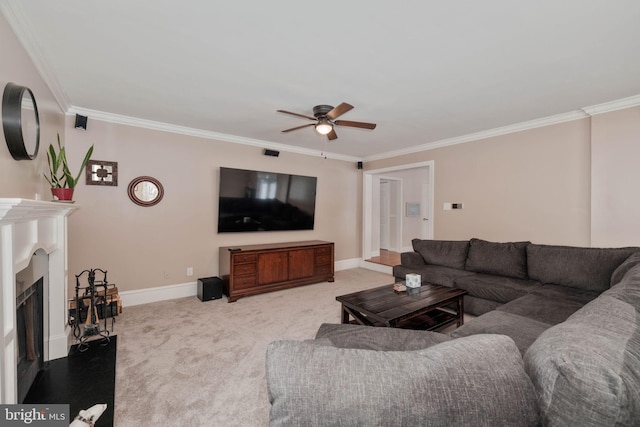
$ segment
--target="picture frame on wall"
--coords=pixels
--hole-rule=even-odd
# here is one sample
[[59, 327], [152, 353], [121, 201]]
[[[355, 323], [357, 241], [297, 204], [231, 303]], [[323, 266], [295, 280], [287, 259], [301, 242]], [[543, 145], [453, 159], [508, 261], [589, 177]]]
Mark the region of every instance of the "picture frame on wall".
[[118, 171], [117, 162], [94, 160], [89, 160], [86, 166], [86, 185], [118, 186]]

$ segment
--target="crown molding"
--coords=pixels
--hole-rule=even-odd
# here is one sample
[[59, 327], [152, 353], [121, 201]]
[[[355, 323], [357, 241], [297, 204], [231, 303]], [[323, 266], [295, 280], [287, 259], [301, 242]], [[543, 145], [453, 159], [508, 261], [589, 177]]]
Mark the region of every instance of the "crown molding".
[[70, 101], [48, 63], [45, 56], [28, 24], [19, 1], [7, 0], [0, 3], [0, 9], [8, 22], [10, 26], [31, 59], [38, 72], [51, 92], [62, 111], [67, 111], [71, 105]]
[[458, 144], [480, 140], [488, 138], [546, 126], [587, 118], [596, 115], [633, 107], [640, 106], [640, 95], [633, 96], [582, 108], [573, 112], [565, 113], [502, 127], [456, 137], [432, 142], [412, 147], [406, 149], [387, 152], [364, 158], [363, 161], [371, 161], [385, 159]]
[[76, 114], [84, 115], [96, 120], [166, 132], [198, 137], [214, 140], [234, 143], [289, 152], [328, 159], [348, 161], [353, 162], [362, 160], [362, 158], [323, 151], [307, 149], [263, 140], [248, 138], [216, 132], [181, 126], [155, 121], [110, 113], [101, 111], [82, 108], [73, 106], [67, 110], [67, 116], [73, 116]]
[[401, 150], [397, 150], [366, 157], [364, 160], [369, 161], [385, 159], [408, 154], [412, 154], [420, 152], [448, 146], [481, 140], [489, 138], [518, 132], [551, 125], [587, 118], [589, 116], [584, 110], [579, 110], [565, 113], [506, 126], [441, 140], [427, 143]]
[[596, 105], [582, 108], [584, 112], [591, 116], [610, 112], [633, 107], [640, 106], [640, 95], [635, 95], [637, 96], [633, 96]]

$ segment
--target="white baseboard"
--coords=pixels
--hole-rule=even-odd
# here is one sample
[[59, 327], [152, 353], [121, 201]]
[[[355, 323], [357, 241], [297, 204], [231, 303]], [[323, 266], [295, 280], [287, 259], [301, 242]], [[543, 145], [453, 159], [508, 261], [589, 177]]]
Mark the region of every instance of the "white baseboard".
[[197, 282], [186, 283], [129, 291], [124, 291], [119, 293], [123, 307], [132, 306], [167, 300], [193, 296], [197, 295]]
[[[124, 291], [119, 293], [123, 307], [132, 306], [173, 299], [193, 296], [197, 295], [197, 282], [192, 282], [180, 284], [163, 286], [137, 290], [129, 291]], [[344, 260], [338, 261], [334, 263], [334, 270], [337, 271], [361, 267], [361, 259], [357, 259]]]
[[390, 266], [383, 265], [366, 261], [362, 259], [361, 259], [359, 263], [358, 267], [365, 268], [371, 270], [377, 271], [383, 273], [392, 274], [392, 267]]
[[356, 258], [355, 258], [353, 259], [352, 259], [337, 261], [334, 264], [334, 271], [338, 271], [356, 268], [358, 268], [360, 263], [360, 259]]

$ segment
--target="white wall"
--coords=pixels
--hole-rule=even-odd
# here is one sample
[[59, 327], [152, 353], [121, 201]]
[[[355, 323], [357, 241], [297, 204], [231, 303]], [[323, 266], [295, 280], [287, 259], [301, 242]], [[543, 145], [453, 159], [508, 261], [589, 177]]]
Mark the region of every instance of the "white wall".
[[592, 245], [599, 247], [622, 246], [640, 246], [640, 199], [639, 195], [640, 183], [640, 107], [636, 107], [593, 116], [592, 121], [591, 162], [592, 166], [591, 175], [592, 196], [591, 201], [591, 229]]

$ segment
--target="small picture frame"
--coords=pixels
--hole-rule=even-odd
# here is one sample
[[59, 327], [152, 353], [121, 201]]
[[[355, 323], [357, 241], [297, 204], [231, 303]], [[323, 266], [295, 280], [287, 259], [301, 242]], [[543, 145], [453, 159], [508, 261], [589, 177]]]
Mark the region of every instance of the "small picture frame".
[[420, 203], [407, 202], [406, 205], [406, 216], [409, 217], [415, 217], [420, 216]]
[[86, 185], [118, 186], [118, 173], [117, 162], [94, 160], [89, 160], [86, 166]]

